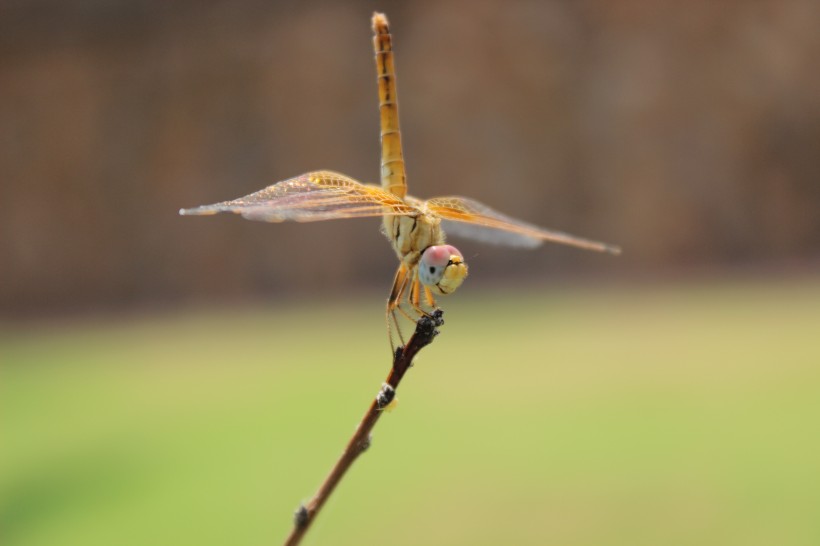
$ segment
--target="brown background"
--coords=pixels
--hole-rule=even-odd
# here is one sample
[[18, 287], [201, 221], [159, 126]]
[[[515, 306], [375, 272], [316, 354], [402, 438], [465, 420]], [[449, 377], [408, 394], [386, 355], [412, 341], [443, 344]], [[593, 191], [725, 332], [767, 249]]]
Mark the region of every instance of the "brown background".
[[813, 268], [820, 254], [820, 3], [810, 0], [696, 2], [347, 2], [343, 3], [94, 1], [40, 1], [0, 3], [0, 313], [8, 317], [164, 302], [245, 299], [296, 292], [336, 293], [352, 287], [388, 286], [396, 262], [374, 219], [319, 225], [267, 225], [226, 218], [179, 218], [177, 209], [236, 197], [305, 171], [328, 167], [368, 182], [378, 178], [378, 124], [369, 19], [374, 8], [386, 10], [393, 26], [410, 192], [420, 196], [466, 194], [531, 222], [621, 244], [626, 253], [618, 260], [556, 247], [524, 252], [461, 243], [477, 280], [666, 274], [697, 268]]

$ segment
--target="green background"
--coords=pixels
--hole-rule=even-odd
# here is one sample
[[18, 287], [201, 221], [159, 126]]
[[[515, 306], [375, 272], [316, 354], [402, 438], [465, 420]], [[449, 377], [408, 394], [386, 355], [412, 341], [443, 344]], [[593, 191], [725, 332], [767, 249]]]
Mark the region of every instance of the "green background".
[[[815, 281], [666, 282], [654, 286], [492, 290], [471, 284], [444, 303], [446, 324], [437, 340], [420, 354], [399, 390], [399, 407], [379, 421], [371, 449], [356, 462], [307, 537], [306, 544], [692, 544], [820, 544], [820, 366], [820, 285]], [[311, 496], [332, 465], [386, 375], [389, 361], [380, 294], [361, 294], [344, 301], [196, 310], [122, 319], [8, 325], [2, 329], [0, 380], [0, 531], [3, 545], [278, 544], [289, 531], [293, 509]]]

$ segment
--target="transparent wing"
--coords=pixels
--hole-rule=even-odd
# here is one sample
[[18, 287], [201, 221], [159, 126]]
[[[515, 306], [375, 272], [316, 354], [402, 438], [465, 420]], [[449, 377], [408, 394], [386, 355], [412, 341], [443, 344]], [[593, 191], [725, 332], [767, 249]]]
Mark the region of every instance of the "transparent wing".
[[248, 219], [271, 222], [294, 221], [302, 222], [390, 215], [409, 215], [419, 213], [418, 209], [376, 186], [362, 184], [344, 175], [328, 171], [318, 171], [304, 174], [272, 185], [262, 190], [234, 200], [193, 208], [180, 210], [180, 215], [211, 215], [223, 212], [239, 214]]
[[442, 218], [445, 231], [454, 235], [486, 242], [510, 246], [529, 247], [537, 246], [544, 241], [554, 242], [590, 250], [620, 254], [619, 247], [600, 242], [578, 237], [565, 233], [546, 229], [506, 216], [475, 200], [459, 197], [440, 197], [427, 200], [427, 208], [430, 213]]
[[523, 248], [533, 248], [539, 246], [543, 243], [542, 239], [537, 238], [515, 232], [506, 231], [496, 228], [487, 227], [473, 223], [468, 223], [442, 219], [441, 225], [445, 233], [456, 237], [465, 238], [496, 245]]

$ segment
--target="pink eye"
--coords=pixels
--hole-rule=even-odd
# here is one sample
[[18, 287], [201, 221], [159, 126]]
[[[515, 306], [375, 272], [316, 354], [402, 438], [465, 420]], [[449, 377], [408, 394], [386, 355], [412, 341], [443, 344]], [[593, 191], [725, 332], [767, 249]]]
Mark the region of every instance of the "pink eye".
[[444, 245], [440, 246], [432, 246], [425, 250], [422, 257], [422, 261], [428, 266], [438, 267], [446, 264], [449, 259], [449, 255]]
[[435, 245], [427, 248], [422, 255], [422, 260], [426, 265], [438, 267], [447, 265], [453, 255], [463, 258], [460, 252], [456, 248], [451, 245]]
[[451, 245], [436, 245], [426, 248], [421, 256], [419, 267], [419, 277], [423, 284], [430, 285], [435, 285], [441, 280], [445, 270], [455, 256], [459, 261], [463, 260], [463, 256], [456, 248]]

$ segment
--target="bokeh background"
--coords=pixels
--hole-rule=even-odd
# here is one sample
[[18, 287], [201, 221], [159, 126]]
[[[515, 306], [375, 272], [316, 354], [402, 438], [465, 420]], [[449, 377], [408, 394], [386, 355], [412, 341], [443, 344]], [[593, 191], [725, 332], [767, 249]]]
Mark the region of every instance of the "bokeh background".
[[331, 169], [370, 182], [378, 180], [378, 111], [369, 19], [374, 8], [387, 12], [393, 27], [409, 187], [416, 196], [464, 194], [534, 223], [622, 245], [618, 259], [552, 246], [526, 252], [457, 242], [471, 265], [470, 280], [444, 304], [447, 322], [441, 337], [422, 354], [400, 393], [401, 405], [377, 427], [375, 442], [329, 503], [306, 543], [481, 544], [817, 544], [820, 540], [820, 440], [820, 275], [820, 4], [811, 0], [504, 2], [201, 2], [28, 0], [0, 2], [0, 539], [3, 544], [271, 544], [285, 538], [294, 506], [309, 497], [329, 469], [388, 369], [382, 307], [397, 263], [375, 220], [300, 225], [252, 223], [234, 217], [180, 218], [177, 209], [237, 197], [308, 170]]

